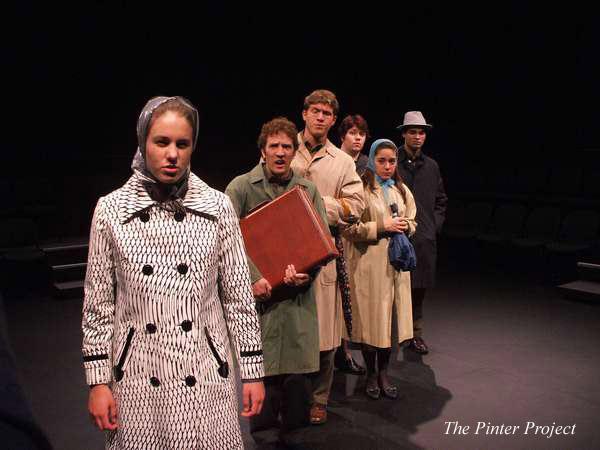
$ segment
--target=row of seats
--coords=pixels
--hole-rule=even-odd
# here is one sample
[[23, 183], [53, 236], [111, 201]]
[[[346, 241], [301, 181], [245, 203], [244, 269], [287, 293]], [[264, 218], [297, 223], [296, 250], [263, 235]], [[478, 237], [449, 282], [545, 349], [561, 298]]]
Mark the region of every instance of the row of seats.
[[544, 246], [553, 251], [574, 252], [583, 250], [600, 242], [600, 213], [595, 210], [578, 209], [565, 211], [556, 207], [546, 206], [532, 207], [517, 203], [494, 204], [490, 202], [476, 201], [468, 203], [454, 202], [449, 205], [446, 224], [444, 228], [444, 235], [451, 239], [475, 239], [482, 242], [514, 245], [520, 247], [533, 247]]
[[[476, 193], [484, 193], [496, 196], [500, 195], [525, 196], [556, 196], [598, 200], [600, 196], [600, 160], [590, 164], [573, 165], [568, 163], [549, 167], [537, 164], [515, 164], [510, 162], [496, 165], [483, 162], [479, 165], [471, 162], [462, 165], [454, 163], [442, 168], [446, 182], [450, 191], [461, 194]], [[486, 170], [481, 169], [488, 166]]]
[[529, 281], [537, 281], [543, 284], [556, 285], [577, 279], [577, 263], [583, 261], [600, 263], [600, 214], [599, 210], [563, 208], [545, 205], [531, 206], [527, 204], [508, 202], [473, 201], [464, 203], [454, 201], [448, 206], [447, 219], [442, 236], [442, 245], [446, 244], [450, 256], [464, 264], [473, 266], [474, 270], [490, 270], [508, 273], [512, 276], [527, 276]]

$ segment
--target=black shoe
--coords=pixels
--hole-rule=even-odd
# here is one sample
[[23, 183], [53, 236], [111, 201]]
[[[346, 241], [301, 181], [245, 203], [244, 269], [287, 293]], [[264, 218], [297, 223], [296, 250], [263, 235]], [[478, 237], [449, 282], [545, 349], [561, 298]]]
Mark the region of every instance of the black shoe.
[[398, 396], [398, 391], [397, 387], [393, 385], [389, 385], [389, 386], [380, 388], [382, 391], [384, 396], [389, 398], [392, 399], [396, 399]]
[[356, 363], [356, 362], [351, 355], [347, 355], [342, 361], [338, 361], [337, 367], [341, 372], [354, 375], [364, 375], [366, 372], [365, 368]]
[[415, 352], [419, 354], [427, 354], [429, 351], [428, 347], [425, 343], [423, 339], [420, 337], [415, 337], [410, 341], [409, 348], [411, 349]]
[[379, 399], [380, 397], [381, 391], [378, 385], [369, 385], [368, 382], [365, 391], [366, 395], [371, 398], [375, 400]]

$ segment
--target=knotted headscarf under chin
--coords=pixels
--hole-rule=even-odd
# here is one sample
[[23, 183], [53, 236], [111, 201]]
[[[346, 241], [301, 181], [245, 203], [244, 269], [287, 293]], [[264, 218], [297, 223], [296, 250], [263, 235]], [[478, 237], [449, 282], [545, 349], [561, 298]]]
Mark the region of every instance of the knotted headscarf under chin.
[[176, 183], [168, 184], [160, 182], [150, 171], [147, 167], [146, 160], [146, 142], [150, 128], [150, 125], [154, 111], [161, 105], [169, 101], [176, 100], [189, 108], [192, 112], [192, 153], [196, 145], [198, 133], [198, 113], [195, 107], [185, 98], [179, 96], [171, 97], [159, 96], [153, 98], [148, 101], [142, 110], [138, 119], [137, 128], [137, 134], [138, 146], [133, 159], [131, 166], [133, 170], [142, 180], [151, 196], [182, 198], [187, 190], [187, 182], [190, 171], [189, 164], [184, 174]]
[[367, 168], [371, 170], [375, 176], [377, 183], [381, 186], [385, 200], [388, 202], [389, 195], [388, 193], [391, 186], [395, 185], [395, 181], [391, 176], [388, 180], [384, 180], [376, 173], [375, 166], [375, 155], [378, 148], [382, 146], [382, 144], [388, 144], [391, 148], [395, 150], [396, 154], [398, 153], [397, 147], [394, 142], [388, 139], [378, 139], [372, 143], [370, 148], [367, 166]]

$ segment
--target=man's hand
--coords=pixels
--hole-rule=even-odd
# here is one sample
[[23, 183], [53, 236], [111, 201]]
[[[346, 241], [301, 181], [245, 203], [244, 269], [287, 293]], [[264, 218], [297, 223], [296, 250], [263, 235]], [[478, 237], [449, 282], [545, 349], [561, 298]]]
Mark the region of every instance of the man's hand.
[[103, 383], [92, 387], [89, 394], [88, 408], [91, 420], [101, 431], [106, 430], [113, 430], [117, 429], [117, 412], [116, 403], [109, 387]]
[[257, 415], [261, 412], [265, 394], [265, 389], [262, 381], [242, 383], [243, 405], [243, 410], [240, 416], [247, 417]]
[[408, 230], [408, 222], [405, 218], [397, 217], [393, 218], [389, 217], [384, 220], [384, 227], [385, 231], [393, 233], [396, 232], [403, 232]]
[[269, 282], [265, 278], [261, 278], [252, 285], [253, 294], [255, 298], [259, 300], [264, 301], [268, 300], [271, 296], [271, 292], [272, 288]]
[[310, 275], [303, 273], [297, 273], [295, 269], [294, 265], [288, 265], [285, 272], [284, 279], [284, 283], [290, 286], [300, 287], [305, 285], [310, 282]]

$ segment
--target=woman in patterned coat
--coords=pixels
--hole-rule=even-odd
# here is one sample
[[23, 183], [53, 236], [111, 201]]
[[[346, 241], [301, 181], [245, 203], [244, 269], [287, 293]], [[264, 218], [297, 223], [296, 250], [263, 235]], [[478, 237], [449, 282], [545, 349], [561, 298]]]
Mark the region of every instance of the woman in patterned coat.
[[232, 367], [232, 349], [239, 364], [243, 389], [244, 417], [259, 413], [264, 396], [262, 347], [247, 263], [237, 217], [228, 197], [208, 186], [190, 171], [189, 163], [197, 138], [197, 110], [182, 97], [155, 97], [147, 103], [140, 116], [137, 129], [139, 146], [132, 166], [134, 173], [124, 186], [99, 200], [92, 221], [83, 311], [83, 358], [87, 382], [90, 386], [89, 409], [93, 422], [101, 429], [108, 430], [106, 447], [110, 449], [243, 449], [238, 419], [236, 390]]

